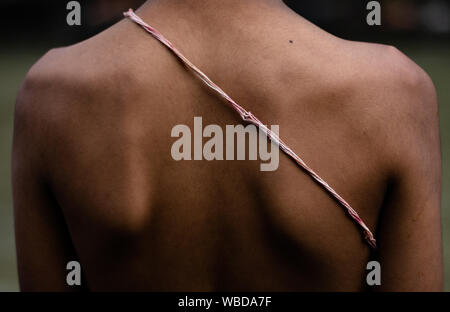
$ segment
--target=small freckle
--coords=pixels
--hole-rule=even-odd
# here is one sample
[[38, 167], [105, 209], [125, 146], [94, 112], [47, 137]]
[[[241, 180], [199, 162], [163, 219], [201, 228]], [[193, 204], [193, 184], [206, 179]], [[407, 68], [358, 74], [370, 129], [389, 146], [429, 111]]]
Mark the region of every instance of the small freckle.
[[289, 41], [292, 45], [293, 41], [293, 40], [289, 40]]

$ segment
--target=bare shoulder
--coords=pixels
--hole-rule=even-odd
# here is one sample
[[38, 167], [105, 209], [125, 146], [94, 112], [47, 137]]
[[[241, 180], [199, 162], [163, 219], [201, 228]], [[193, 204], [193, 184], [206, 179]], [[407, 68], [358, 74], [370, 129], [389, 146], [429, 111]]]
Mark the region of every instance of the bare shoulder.
[[167, 56], [167, 52], [152, 40], [140, 40], [140, 36], [146, 36], [135, 29], [135, 25], [126, 20], [120, 22], [97, 35], [74, 45], [50, 50], [31, 68], [25, 78], [19, 93], [17, 105], [21, 108], [34, 111], [33, 107], [38, 105], [40, 110], [44, 110], [54, 116], [59, 113], [85, 107], [94, 101], [98, 106], [103, 102], [110, 104], [118, 101], [110, 101], [111, 98], [119, 99], [133, 96], [143, 84], [142, 79], [146, 79], [145, 83], [155, 83], [159, 80], [153, 78], [164, 72], [164, 66], [168, 64], [161, 60], [161, 54]]
[[348, 52], [342, 62], [345, 69], [348, 84], [354, 89], [356, 95], [352, 105], [357, 105], [386, 126], [399, 127], [408, 124], [417, 126], [421, 132], [426, 127], [435, 127], [437, 123], [437, 115], [438, 109], [436, 91], [429, 75], [418, 65], [398, 49], [392, 46], [377, 44], [345, 41], [343, 50]]
[[384, 171], [383, 175], [393, 174], [410, 159], [413, 164], [412, 157], [421, 158], [431, 155], [436, 159], [439, 152], [439, 127], [437, 95], [432, 80], [422, 68], [395, 47], [377, 44], [348, 41], [338, 39], [334, 49], [329, 49], [325, 52], [329, 60], [319, 67], [321, 79], [318, 91], [313, 90], [315, 97], [326, 97], [325, 105], [327, 109], [319, 112], [326, 114], [346, 131], [342, 140], [347, 140], [351, 146], [356, 146], [357, 152], [368, 152], [371, 162], [376, 163], [379, 172]]
[[352, 62], [357, 55], [357, 69], [358, 73], [353, 73], [358, 77], [362, 87], [369, 91], [373, 91], [384, 99], [380, 105], [384, 108], [390, 110], [408, 112], [421, 112], [422, 117], [428, 113], [435, 114], [437, 107], [437, 102], [435, 89], [432, 81], [428, 74], [418, 65], [398, 49], [396, 47], [378, 44], [351, 42], [352, 47], [355, 52], [351, 56]]
[[[124, 36], [124, 27], [135, 27], [135, 25], [123, 22], [122, 22], [87, 40], [71, 46], [50, 50], [35, 63], [28, 72], [18, 93], [15, 108], [15, 146], [28, 146], [28, 154], [30, 147], [36, 155], [43, 151], [48, 159], [53, 159], [63, 149], [70, 151], [77, 147], [76, 144], [83, 144], [95, 135], [98, 139], [108, 131], [112, 125], [117, 125], [123, 122], [125, 114], [136, 110], [143, 93], [158, 89], [150, 87], [152, 83], [158, 83], [157, 74], [163, 72], [165, 63], [161, 62], [152, 40], [146, 40], [143, 44], [154, 45], [149, 47], [137, 48], [140, 43], [134, 36], [143, 35], [139, 32], [125, 31], [131, 35]], [[16, 148], [16, 155], [19, 156], [22, 149]], [[154, 66], [149, 69], [144, 66]], [[127, 42], [123, 42], [125, 37]]]
[[66, 70], [68, 64], [64, 65], [64, 60], [60, 57], [61, 53], [59, 49], [55, 49], [49, 51], [32, 66], [26, 75], [18, 92], [15, 108], [15, 115], [16, 127], [27, 124], [32, 125], [39, 125], [31, 122], [40, 120], [41, 127], [46, 119], [47, 120], [57, 112], [58, 105], [56, 104], [60, 99], [65, 97], [65, 87], [72, 79], [70, 72]]
[[79, 96], [90, 90], [98, 89], [106, 81], [109, 83], [114, 80], [102, 78], [102, 76], [110, 74], [114, 67], [108, 60], [110, 54], [106, 45], [103, 50], [96, 47], [97, 40], [93, 38], [86, 41], [71, 46], [52, 49], [39, 59], [29, 70], [25, 78], [19, 93], [19, 99], [32, 95], [32, 98], [39, 100], [47, 100], [46, 96], [50, 96], [53, 100], [44, 105], [51, 105], [58, 99], [64, 98], [68, 99], [71, 95], [75, 95]]
[[24, 79], [18, 93], [15, 108], [15, 133], [23, 132], [32, 133], [32, 136], [15, 136], [17, 140], [20, 139], [33, 144], [37, 148], [47, 143], [52, 134], [61, 133], [64, 131], [64, 125], [70, 117], [70, 114], [80, 105], [86, 105], [86, 101], [91, 91], [95, 86], [87, 79], [88, 75], [77, 70], [73, 60], [68, 55], [70, 48], [61, 48], [51, 50], [47, 53], [31, 67]]
[[53, 49], [49, 51], [32, 66], [26, 75], [18, 93], [15, 108], [15, 145], [27, 145], [33, 148], [33, 152], [48, 150], [50, 146], [55, 146], [55, 142], [59, 142], [77, 134], [75, 124], [89, 120], [87, 112], [92, 109], [93, 103], [101, 105], [102, 94], [107, 95], [117, 88], [111, 84], [110, 76], [104, 74], [112, 71], [109, 67], [101, 65], [101, 51], [94, 51], [84, 43], [72, 46]]
[[[386, 157], [394, 166], [398, 167], [407, 163], [408, 159], [414, 162], [421, 157], [432, 157], [437, 161], [440, 148], [439, 134], [438, 102], [434, 85], [429, 75], [418, 65], [398, 49], [392, 46], [354, 42], [348, 42], [349, 47], [353, 52], [347, 62], [356, 63], [355, 67], [351, 69], [353, 85], [357, 86], [357, 100], [355, 105], [359, 106], [362, 115], [361, 120], [366, 121], [373, 126], [374, 135], [377, 139], [376, 144], [377, 148], [387, 151]], [[418, 159], [412, 160], [412, 156]]]
[[38, 118], [43, 122], [59, 122], [64, 123], [64, 119], [76, 117], [72, 114], [86, 109], [94, 102], [101, 102], [102, 98], [110, 96], [119, 89], [118, 82], [128, 79], [117, 79], [119, 74], [126, 75], [126, 72], [120, 72], [120, 68], [113, 62], [114, 58], [108, 45], [101, 45], [107, 40], [103, 34], [74, 45], [50, 50], [35, 63], [28, 72], [19, 91], [16, 103], [16, 121], [25, 118]]

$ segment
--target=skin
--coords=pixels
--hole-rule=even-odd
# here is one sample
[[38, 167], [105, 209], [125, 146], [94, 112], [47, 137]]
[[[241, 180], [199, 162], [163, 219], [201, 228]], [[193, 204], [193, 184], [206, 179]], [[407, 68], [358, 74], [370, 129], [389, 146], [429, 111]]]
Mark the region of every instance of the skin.
[[[164, 34], [180, 51], [239, 103], [265, 123], [280, 125], [280, 137], [355, 208], [379, 241], [376, 254], [365, 243], [358, 228], [341, 207], [288, 158], [281, 153], [279, 169], [273, 172], [259, 172], [259, 161], [174, 161], [171, 156], [171, 128], [182, 123], [193, 127], [193, 116], [203, 116], [203, 124], [240, 124], [240, 118], [187, 71], [166, 48], [131, 21], [124, 20], [91, 39], [69, 47], [51, 50], [30, 70], [19, 93], [16, 106], [13, 157], [13, 179], [17, 253], [21, 289], [25, 291], [70, 291], [77, 290], [242, 291], [365, 291], [366, 263], [376, 258], [382, 265], [382, 285], [369, 289], [384, 291], [442, 291], [442, 250], [440, 208], [441, 188], [441, 165], [436, 92], [428, 75], [394, 47], [341, 40], [319, 29], [276, 0], [241, 1], [163, 0], [147, 2], [136, 13]], [[66, 262], [79, 260], [83, 274], [83, 287], [66, 286]]]

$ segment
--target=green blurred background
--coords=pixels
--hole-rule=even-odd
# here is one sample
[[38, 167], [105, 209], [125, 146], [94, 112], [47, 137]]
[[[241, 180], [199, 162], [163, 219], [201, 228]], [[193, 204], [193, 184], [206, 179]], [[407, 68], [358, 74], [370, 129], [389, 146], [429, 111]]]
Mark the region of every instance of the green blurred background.
[[[17, 91], [28, 69], [49, 49], [53, 47], [67, 45], [84, 39], [104, 29], [119, 19], [122, 11], [130, 7], [136, 8], [143, 0], [101, 0], [81, 1], [83, 15], [82, 26], [70, 27], [66, 25], [66, 1], [43, 0], [39, 1], [2, 0], [0, 7], [1, 12], [15, 12], [14, 16], [4, 13], [0, 23], [0, 222], [0, 291], [18, 291], [18, 285], [15, 253], [11, 188], [11, 152], [14, 104]], [[365, 21], [367, 12], [365, 7], [368, 1], [356, 0], [320, 0], [298, 1], [285, 1], [303, 16], [332, 33], [350, 40], [356, 40], [378, 42], [396, 46], [428, 72], [436, 85], [440, 106], [440, 119], [443, 165], [443, 197], [442, 204], [446, 292], [450, 290], [450, 53], [450, 37], [449, 6], [448, 1], [433, 0], [425, 1], [410, 1], [404, 0], [380, 1], [382, 6], [382, 26], [369, 27]]]

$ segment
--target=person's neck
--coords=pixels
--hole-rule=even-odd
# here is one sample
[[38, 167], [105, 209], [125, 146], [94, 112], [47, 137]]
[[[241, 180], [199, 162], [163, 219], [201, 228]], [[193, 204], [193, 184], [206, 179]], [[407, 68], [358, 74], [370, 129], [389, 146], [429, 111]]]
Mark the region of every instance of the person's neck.
[[195, 10], [203, 10], [210, 9], [219, 10], [217, 9], [232, 11], [236, 11], [248, 8], [252, 8], [270, 5], [278, 5], [284, 1], [282, 0], [147, 0], [143, 6], [144, 7], [151, 5], [169, 5], [173, 7], [183, 8], [187, 8]]
[[216, 22], [224, 21], [225, 22], [238, 19], [245, 19], [256, 16], [263, 11], [268, 12], [273, 9], [286, 7], [282, 0], [148, 0], [136, 12], [144, 17], [154, 11], [170, 12], [172, 16], [183, 16], [184, 19], [199, 19], [201, 18], [212, 19]]

